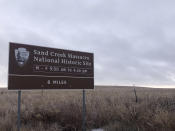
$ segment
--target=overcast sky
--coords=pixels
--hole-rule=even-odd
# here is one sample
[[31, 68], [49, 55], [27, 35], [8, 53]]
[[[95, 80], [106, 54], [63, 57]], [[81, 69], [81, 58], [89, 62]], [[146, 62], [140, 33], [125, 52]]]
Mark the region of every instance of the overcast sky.
[[168, 86], [175, 87], [175, 0], [0, 0], [0, 86], [7, 86], [8, 60], [8, 42], [16, 42], [50, 47], [84, 51], [93, 52], [95, 59], [95, 85], [124, 85], [157, 86]]

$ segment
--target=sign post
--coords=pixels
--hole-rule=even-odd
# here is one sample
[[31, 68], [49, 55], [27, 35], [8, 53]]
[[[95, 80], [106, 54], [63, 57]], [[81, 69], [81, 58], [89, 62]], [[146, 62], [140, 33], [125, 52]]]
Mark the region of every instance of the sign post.
[[82, 128], [83, 126], [83, 131], [85, 131], [85, 116], [86, 112], [85, 95], [85, 89], [94, 89], [94, 57], [93, 53], [84, 52], [68, 50], [52, 48], [30, 45], [15, 43], [10, 42], [9, 47], [9, 60], [8, 83], [8, 90], [18, 90], [18, 131], [20, 131], [20, 114], [21, 94], [21, 90], [48, 89], [83, 89], [83, 123]]
[[17, 126], [17, 130], [20, 131], [21, 122], [20, 121], [20, 116], [21, 112], [20, 114], [21, 101], [21, 90], [18, 90], [18, 117]]
[[82, 108], [83, 106], [82, 115], [82, 131], [86, 131], [86, 101], [85, 94], [85, 90], [83, 88], [83, 104]]

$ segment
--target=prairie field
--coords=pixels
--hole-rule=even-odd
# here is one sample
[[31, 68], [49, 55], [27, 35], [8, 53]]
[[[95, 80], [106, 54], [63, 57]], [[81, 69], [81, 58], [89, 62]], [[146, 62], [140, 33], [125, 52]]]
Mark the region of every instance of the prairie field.
[[[175, 89], [143, 88], [145, 87], [128, 87], [96, 86], [94, 90], [86, 90], [86, 125], [87, 131], [94, 129], [101, 128], [105, 131], [175, 131]], [[21, 110], [21, 131], [78, 131], [82, 130], [82, 90], [36, 90], [34, 91], [22, 91]], [[10, 91], [2, 88], [0, 91], [0, 131], [16, 131], [17, 119], [17, 100], [18, 96], [17, 91]]]

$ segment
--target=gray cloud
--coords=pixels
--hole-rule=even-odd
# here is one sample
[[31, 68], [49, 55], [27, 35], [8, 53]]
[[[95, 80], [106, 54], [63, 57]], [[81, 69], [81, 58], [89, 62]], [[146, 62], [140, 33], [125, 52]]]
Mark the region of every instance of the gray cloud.
[[59, 0], [45, 1], [37, 0], [39, 1], [32, 0], [28, 1], [16, 0], [12, 1], [8, 0], [2, 0], [0, 3], [0, 41], [1, 45], [0, 52], [0, 67], [1, 71], [0, 76], [5, 76], [0, 81], [1, 85], [7, 85], [8, 48], [8, 42], [11, 41], [29, 44], [37, 44], [37, 45], [77, 50], [94, 52], [95, 58], [95, 84], [102, 84], [129, 85], [135, 84], [138, 85], [150, 85], [175, 86], [175, 64], [174, 60], [175, 54], [174, 50], [175, 48], [174, 40], [175, 40], [174, 26], [175, 20], [175, 11], [174, 7], [175, 1], [171, 0], [163, 1], [165, 0], [131, 0], [113, 0], [109, 1], [103, 0], [92, 0], [87, 1], [83, 0], [71, 0], [67, 1]]

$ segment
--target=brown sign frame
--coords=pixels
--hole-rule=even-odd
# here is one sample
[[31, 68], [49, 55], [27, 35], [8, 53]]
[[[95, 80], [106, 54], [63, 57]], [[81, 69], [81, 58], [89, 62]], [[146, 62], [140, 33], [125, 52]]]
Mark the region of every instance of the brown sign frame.
[[11, 42], [9, 44], [9, 60], [8, 83], [8, 90], [23, 90], [46, 89], [94, 89], [94, 53], [76, 51], [70, 50], [61, 49], [45, 47], [38, 46]]

